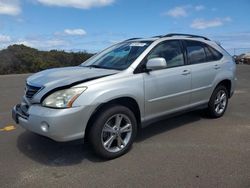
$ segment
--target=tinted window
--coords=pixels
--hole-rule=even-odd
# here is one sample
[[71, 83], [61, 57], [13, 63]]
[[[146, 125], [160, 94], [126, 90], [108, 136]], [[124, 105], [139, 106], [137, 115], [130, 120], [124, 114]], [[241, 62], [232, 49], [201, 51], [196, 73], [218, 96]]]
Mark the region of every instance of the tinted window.
[[207, 45], [206, 45], [205, 49], [207, 57], [207, 61], [216, 61], [221, 59], [222, 58], [222, 54], [213, 48]]
[[206, 56], [205, 51], [203, 47], [203, 44], [199, 42], [193, 41], [186, 41], [186, 48], [187, 50], [188, 60], [190, 64], [194, 64], [206, 62]]
[[179, 41], [166, 41], [164, 42], [163, 42], [158, 45], [152, 50], [147, 58], [147, 60], [151, 59], [152, 58], [160, 57], [165, 58], [165, 59], [167, 63], [167, 67], [174, 67], [182, 65], [184, 65], [184, 59], [181, 47]]

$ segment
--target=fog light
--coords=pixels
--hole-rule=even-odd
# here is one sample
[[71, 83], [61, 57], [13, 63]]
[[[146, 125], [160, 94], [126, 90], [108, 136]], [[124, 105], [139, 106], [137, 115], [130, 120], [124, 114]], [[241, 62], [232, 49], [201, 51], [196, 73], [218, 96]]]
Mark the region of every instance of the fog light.
[[41, 130], [44, 132], [48, 132], [49, 128], [49, 126], [46, 122], [42, 122], [41, 125]]

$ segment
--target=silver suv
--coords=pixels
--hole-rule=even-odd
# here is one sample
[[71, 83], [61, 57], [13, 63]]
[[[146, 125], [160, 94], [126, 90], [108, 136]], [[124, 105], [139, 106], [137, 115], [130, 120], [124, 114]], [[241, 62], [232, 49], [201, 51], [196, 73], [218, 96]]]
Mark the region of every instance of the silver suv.
[[137, 130], [171, 114], [199, 108], [205, 108], [211, 117], [216, 118], [223, 116], [228, 104], [228, 100], [233, 94], [235, 86], [235, 76], [236, 66], [234, 60], [221, 46], [205, 37], [185, 34], [169, 34], [145, 39], [133, 38], [114, 45], [97, 54], [79, 66], [71, 67], [50, 69], [34, 74], [27, 79], [25, 94], [21, 103], [15, 106], [12, 111], [13, 119], [24, 128], [57, 141], [68, 141], [86, 138], [99, 156], [110, 159], [117, 157], [127, 152], [131, 146], [136, 136]]

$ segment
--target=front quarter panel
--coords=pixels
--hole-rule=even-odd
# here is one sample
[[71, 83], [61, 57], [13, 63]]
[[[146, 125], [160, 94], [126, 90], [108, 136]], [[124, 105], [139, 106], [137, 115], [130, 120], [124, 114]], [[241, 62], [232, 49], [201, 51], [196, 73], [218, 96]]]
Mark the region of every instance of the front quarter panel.
[[94, 85], [90, 83], [85, 85], [88, 87], [86, 91], [81, 94], [74, 103], [73, 106], [92, 106], [92, 111], [93, 111], [100, 105], [108, 102], [114, 99], [120, 98], [123, 97], [130, 97], [134, 99], [137, 103], [140, 109], [141, 117], [145, 116], [144, 115], [144, 91], [143, 78], [141, 74], [136, 74], [130, 73], [132, 74], [127, 74], [120, 76], [111, 76], [108, 80], [108, 82], [104, 77], [102, 82], [100, 79], [97, 83], [93, 81]]

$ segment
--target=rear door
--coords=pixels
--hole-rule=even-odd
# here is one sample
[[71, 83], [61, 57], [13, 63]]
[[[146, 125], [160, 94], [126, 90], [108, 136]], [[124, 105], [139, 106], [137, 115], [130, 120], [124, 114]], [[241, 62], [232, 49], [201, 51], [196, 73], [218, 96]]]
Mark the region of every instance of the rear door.
[[216, 57], [214, 49], [206, 44], [198, 41], [186, 40], [185, 39], [184, 44], [186, 48], [187, 57], [191, 72], [192, 72], [192, 85], [191, 100], [191, 104], [195, 104], [204, 103], [208, 101], [210, 97], [212, 90], [213, 83], [218, 72], [220, 68], [219, 58], [220, 59], [221, 58], [219, 54], [217, 54], [217, 59]]

